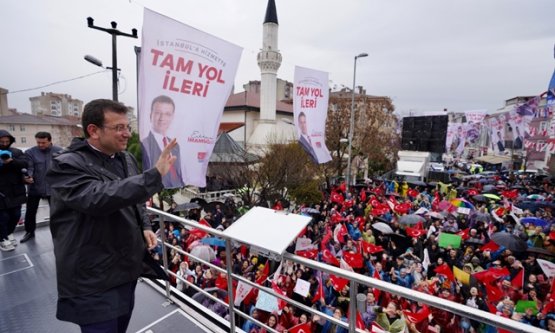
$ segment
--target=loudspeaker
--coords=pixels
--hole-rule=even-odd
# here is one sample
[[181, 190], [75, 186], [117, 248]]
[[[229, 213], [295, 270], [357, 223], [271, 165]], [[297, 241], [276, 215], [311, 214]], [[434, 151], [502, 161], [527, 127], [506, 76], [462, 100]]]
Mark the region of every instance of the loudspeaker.
[[441, 154], [445, 152], [445, 141], [447, 133], [448, 120], [448, 116], [423, 116], [419, 117], [407, 117], [403, 118], [403, 123], [401, 143], [402, 150], [421, 151], [428, 151]]

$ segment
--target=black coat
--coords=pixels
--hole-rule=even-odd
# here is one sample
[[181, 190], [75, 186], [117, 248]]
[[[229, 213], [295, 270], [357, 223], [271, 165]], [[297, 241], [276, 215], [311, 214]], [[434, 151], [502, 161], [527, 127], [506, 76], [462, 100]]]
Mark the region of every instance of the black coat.
[[[23, 176], [22, 169], [27, 168], [27, 163], [23, 153], [20, 149], [11, 147], [5, 150], [10, 150], [12, 156], [11, 162], [7, 163], [0, 162], [0, 209], [14, 208], [20, 206], [26, 202], [26, 191]], [[6, 130], [0, 130], [0, 136], [7, 136], [2, 134], [8, 133], [7, 135], [15, 141], [11, 135]]]
[[150, 223], [144, 209], [144, 204], [148, 198], [163, 188], [161, 176], [157, 169], [153, 168], [141, 174], [134, 158], [126, 152], [116, 154], [116, 158], [121, 158], [126, 178], [121, 178], [112, 170], [109, 157], [92, 149], [86, 141], [77, 138], [70, 147], [55, 158], [46, 178], [51, 187], [50, 224], [56, 261], [58, 292], [60, 298], [80, 297], [105, 291], [120, 285], [134, 281], [143, 273], [143, 261], [147, 247], [144, 242], [143, 229], [151, 229]]

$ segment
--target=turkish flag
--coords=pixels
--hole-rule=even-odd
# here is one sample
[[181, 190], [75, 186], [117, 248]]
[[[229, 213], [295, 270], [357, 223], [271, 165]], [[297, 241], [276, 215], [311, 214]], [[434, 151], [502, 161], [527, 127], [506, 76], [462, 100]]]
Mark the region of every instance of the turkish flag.
[[288, 332], [293, 333], [311, 333], [311, 323], [309, 322], [305, 323], [302, 323], [292, 327], [287, 330]]
[[339, 224], [334, 231], [335, 236], [335, 240], [340, 243], [345, 243], [345, 236], [349, 234], [348, 233], [347, 229], [344, 224]]
[[504, 197], [508, 199], [514, 199], [518, 197], [518, 190], [516, 189], [512, 190], [506, 190], [501, 192], [501, 195]]
[[209, 227], [211, 227], [211, 226], [203, 217], [199, 222], [199, 224]]
[[256, 281], [257, 284], [262, 285], [265, 281], [267, 278], [269, 274], [269, 264], [268, 261], [265, 265], [263, 270], [259, 277]]
[[360, 253], [344, 252], [343, 255], [344, 260], [352, 267], [355, 268], [362, 268], [363, 266], [363, 258], [361, 254]]
[[[273, 291], [283, 296], [286, 296], [286, 292], [281, 289], [274, 280], [273, 282], [271, 283]], [[287, 304], [287, 302], [286, 301], [281, 299], [282, 298], [277, 298], [278, 300], [278, 307], [281, 311]]]
[[490, 241], [484, 245], [480, 248], [482, 252], [483, 251], [489, 251], [493, 252], [497, 251], [500, 247], [499, 245], [492, 241]]
[[476, 278], [479, 281], [485, 284], [489, 284], [503, 277], [507, 276], [511, 275], [510, 274], [509, 270], [505, 267], [501, 268], [490, 268], [486, 270], [472, 274], [472, 276]]
[[344, 202], [344, 198], [343, 197], [340, 193], [334, 192], [331, 195], [330, 199], [332, 203], [337, 203], [342, 204]]
[[339, 292], [345, 288], [345, 286], [347, 286], [349, 282], [349, 280], [330, 274], [330, 279], [332, 283], [332, 287], [337, 291]]
[[522, 288], [524, 284], [524, 268], [522, 268], [515, 276], [512, 280], [511, 282], [512, 286], [518, 289]]
[[201, 239], [208, 235], [208, 233], [202, 230], [197, 228], [194, 228], [190, 230], [190, 235], [192, 235], [198, 238], [199, 239]]
[[[379, 297], [381, 293], [381, 290], [377, 288], [373, 288], [373, 292], [376, 302], [378, 302]], [[381, 277], [379, 273], [375, 268], [372, 277], [376, 279], [381, 280]]]
[[445, 263], [435, 268], [434, 271], [435, 272], [442, 275], [446, 276], [448, 280], [453, 281], [455, 280], [453, 273], [451, 269], [448, 265], [448, 264]]
[[344, 218], [338, 212], [334, 212], [331, 216], [331, 222], [336, 223], [338, 223], [344, 220]]
[[417, 228], [410, 227], [406, 227], [405, 231], [408, 236], [415, 238], [417, 238], [423, 235], [426, 235], [427, 232], [425, 230]]
[[318, 286], [315, 294], [312, 299], [312, 303], [315, 303], [323, 297], [324, 297], [323, 285], [321, 279], [322, 278], [318, 276], [316, 277], [318, 284]]
[[363, 240], [361, 240], [362, 249], [365, 253], [372, 254], [380, 252], [383, 252], [384, 250], [382, 246], [372, 244]]
[[216, 279], [215, 282], [215, 286], [220, 289], [225, 290], [227, 290], [227, 281], [226, 274], [222, 273], [220, 273]]
[[486, 283], [485, 285], [488, 301], [492, 302], [496, 302], [503, 298], [504, 294], [500, 288], [495, 285], [489, 284], [491, 283]]
[[419, 323], [424, 320], [429, 316], [430, 312], [429, 308], [425, 305], [424, 307], [415, 313], [404, 310], [403, 309], [403, 313], [408, 321], [415, 324]]
[[339, 188], [342, 192], [346, 192], [346, 183], [344, 182], [342, 182], [339, 187]]
[[376, 208], [373, 208], [371, 212], [372, 216], [380, 216], [386, 214], [389, 209], [385, 209], [380, 207]]
[[333, 265], [339, 267], [340, 263], [338, 259], [332, 254], [330, 250], [326, 249], [322, 251], [322, 259], [328, 264]]
[[460, 236], [461, 236], [462, 240], [465, 240], [469, 238], [469, 234], [470, 228], [466, 228], [466, 229], [461, 230], [456, 234]]
[[297, 251], [294, 253], [300, 256], [309, 259], [315, 259], [317, 256], [319, 251], [317, 250], [319, 249], [309, 249], [311, 250], [305, 250]]
[[331, 239], [332, 239], [333, 235], [330, 228], [328, 226], [322, 239], [320, 245], [321, 250], [324, 250]]
[[399, 203], [394, 196], [390, 196], [389, 201], [393, 203], [395, 205], [399, 204]]
[[417, 190], [413, 189], [409, 189], [407, 192], [408, 196], [413, 197], [411, 198], [416, 198], [419, 194], [419, 192]]
[[360, 198], [361, 202], [365, 202], [367, 198], [366, 191], [364, 190], [362, 190], [360, 194]]
[[[356, 311], [356, 328], [363, 330], [367, 329], [366, 328], [366, 326], [359, 311]], [[348, 309], [347, 314], [347, 318], [350, 318], [350, 312]]]
[[471, 197], [479, 194], [480, 192], [478, 190], [474, 189], [469, 189], [467, 192], [470, 197], [471, 195]]

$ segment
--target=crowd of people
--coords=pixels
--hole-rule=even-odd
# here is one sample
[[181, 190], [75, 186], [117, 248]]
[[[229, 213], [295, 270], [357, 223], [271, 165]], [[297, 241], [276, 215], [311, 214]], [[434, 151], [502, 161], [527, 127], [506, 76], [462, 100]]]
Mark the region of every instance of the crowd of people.
[[[286, 207], [290, 212], [313, 216], [305, 230], [287, 250], [292, 253], [475, 308], [555, 332], [555, 293], [551, 262], [555, 256], [555, 228], [552, 217], [554, 188], [548, 177], [511, 173], [491, 173], [462, 176], [450, 183], [426, 184], [376, 180], [347, 189], [344, 183], [324, 193], [322, 203], [309, 206], [302, 203]], [[203, 239], [212, 237], [199, 229], [189, 230], [175, 223], [168, 223], [165, 229], [168, 242], [188, 252], [198, 246], [210, 246], [214, 251], [211, 262], [224, 268], [227, 260], [232, 260], [233, 272], [285, 295], [292, 299], [343, 321], [347, 321], [350, 300], [347, 280], [290, 262], [276, 263], [261, 256], [244, 246], [233, 249], [231, 258], [226, 258], [224, 248], [203, 243]], [[357, 327], [372, 332], [386, 331], [391, 332], [496, 332], [493, 327], [409, 300], [381, 290], [360, 286], [355, 293], [366, 295], [366, 304], [357, 310]], [[260, 296], [253, 290], [245, 295], [238, 292], [233, 299], [241, 310], [280, 332], [344, 332], [345, 328], [279, 300], [277, 309], [261, 308]], [[179, 278], [171, 277], [173, 283], [181, 292], [199, 297], [198, 291], [183, 282], [181, 278], [225, 300], [227, 293], [227, 277], [173, 249], [168, 251], [171, 268]], [[222, 231], [241, 216], [224, 214], [224, 207], [216, 206], [204, 215], [195, 210], [187, 216]], [[227, 316], [227, 309], [219, 303], [200, 297], [206, 306], [222, 317]], [[266, 332], [266, 328], [240, 318], [239, 322], [245, 331], [251, 333]], [[277, 202], [273, 209], [284, 209], [282, 202]], [[162, 258], [160, 245], [154, 255]], [[303, 292], [299, 285], [309, 286]]]

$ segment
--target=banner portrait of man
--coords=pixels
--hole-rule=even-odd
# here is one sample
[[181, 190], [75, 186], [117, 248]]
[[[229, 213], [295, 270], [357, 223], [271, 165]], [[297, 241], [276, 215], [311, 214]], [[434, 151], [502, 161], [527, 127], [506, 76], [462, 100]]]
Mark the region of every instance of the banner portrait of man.
[[[170, 136], [169, 129], [174, 120], [175, 114], [175, 103], [171, 98], [165, 95], [159, 95], [152, 101], [150, 111], [150, 120], [151, 128], [148, 135], [141, 141], [143, 169], [146, 170], [152, 168], [158, 159], [162, 151], [172, 140]], [[181, 156], [179, 144], [172, 150], [172, 154], [177, 157], [176, 162], [172, 166], [169, 173], [163, 177], [163, 183], [166, 188], [180, 188], [184, 186], [181, 168], [173, 167], [181, 165]]]
[[294, 91], [293, 106], [295, 121], [295, 125], [297, 129], [299, 143], [315, 163], [325, 163], [331, 160], [331, 156], [325, 144], [325, 126], [327, 115], [329, 93], [328, 80], [328, 73], [300, 67], [295, 67]]

